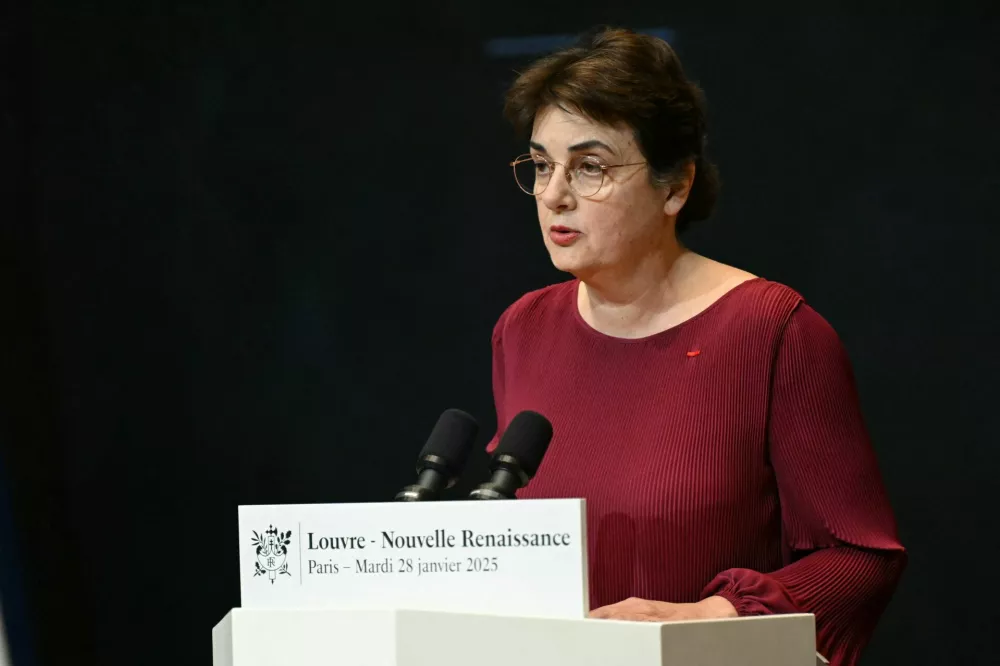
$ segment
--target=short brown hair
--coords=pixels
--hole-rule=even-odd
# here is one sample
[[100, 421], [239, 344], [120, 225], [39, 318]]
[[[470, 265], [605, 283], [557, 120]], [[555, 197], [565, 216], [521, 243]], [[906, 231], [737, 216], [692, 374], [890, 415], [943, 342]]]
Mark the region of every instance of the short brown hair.
[[686, 164], [694, 162], [696, 173], [689, 196], [677, 219], [677, 231], [682, 232], [693, 222], [707, 218], [711, 213], [718, 195], [719, 181], [717, 169], [706, 157], [707, 117], [703, 95], [699, 87], [685, 77], [679, 58], [664, 40], [625, 29], [601, 27], [585, 34], [576, 45], [540, 58], [520, 74], [507, 93], [504, 113], [519, 134], [530, 134], [537, 113], [551, 105], [581, 114], [599, 123], [611, 125], [626, 124], [634, 131], [638, 146], [648, 163], [653, 183], [666, 184], [676, 178]]

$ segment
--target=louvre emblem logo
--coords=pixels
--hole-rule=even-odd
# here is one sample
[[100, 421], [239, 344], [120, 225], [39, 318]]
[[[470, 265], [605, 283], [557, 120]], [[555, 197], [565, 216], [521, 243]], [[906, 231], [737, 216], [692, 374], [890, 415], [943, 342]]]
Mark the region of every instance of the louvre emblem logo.
[[290, 575], [286, 560], [292, 531], [280, 532], [272, 525], [265, 531], [263, 536], [253, 531], [252, 543], [256, 548], [256, 556], [254, 577], [267, 574], [272, 585], [278, 575]]

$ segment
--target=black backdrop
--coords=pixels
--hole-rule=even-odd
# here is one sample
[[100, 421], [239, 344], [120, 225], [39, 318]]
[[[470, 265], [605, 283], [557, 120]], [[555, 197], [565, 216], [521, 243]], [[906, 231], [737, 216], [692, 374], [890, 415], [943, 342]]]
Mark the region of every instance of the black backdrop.
[[[719, 212], [688, 239], [697, 250], [798, 288], [838, 329], [854, 361], [863, 402], [912, 563], [867, 655], [866, 664], [973, 663], [994, 652], [989, 633], [998, 618], [990, 581], [994, 500], [987, 483], [998, 461], [994, 377], [998, 364], [995, 188], [998, 183], [998, 26], [994, 11], [952, 2], [943, 11], [853, 12], [837, 1], [802, 10], [649, 3], [608, 7], [508, 2], [485, 9], [453, 3], [344, 9], [329, 3], [37, 2], [3, 10], [2, 261], [4, 316], [1, 490], [11, 497], [16, 538], [4, 540], [4, 604], [18, 663], [209, 664], [211, 627], [239, 600], [235, 508], [240, 503], [383, 501], [412, 478], [412, 460], [441, 410], [455, 405], [478, 415], [484, 444], [494, 424], [489, 379], [489, 332], [501, 310], [524, 291], [558, 280], [539, 239], [531, 200], [517, 191], [505, 163], [522, 149], [500, 118], [500, 96], [520, 59], [497, 59], [483, 47], [492, 38], [577, 32], [598, 21], [669, 30], [688, 69], [706, 88], [712, 112], [711, 144], [726, 183]], [[484, 474], [485, 453], [473, 459], [464, 489]]]

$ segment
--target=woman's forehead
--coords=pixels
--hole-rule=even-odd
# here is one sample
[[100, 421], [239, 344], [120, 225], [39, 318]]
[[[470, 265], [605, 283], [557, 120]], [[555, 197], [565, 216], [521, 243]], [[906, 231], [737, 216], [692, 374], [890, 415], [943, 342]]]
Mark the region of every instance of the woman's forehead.
[[549, 154], [571, 151], [574, 146], [591, 144], [598, 142], [607, 146], [615, 152], [625, 152], [634, 141], [633, 134], [626, 129], [614, 127], [596, 122], [585, 116], [569, 112], [556, 107], [549, 107], [538, 114], [532, 133], [531, 142], [543, 147]]

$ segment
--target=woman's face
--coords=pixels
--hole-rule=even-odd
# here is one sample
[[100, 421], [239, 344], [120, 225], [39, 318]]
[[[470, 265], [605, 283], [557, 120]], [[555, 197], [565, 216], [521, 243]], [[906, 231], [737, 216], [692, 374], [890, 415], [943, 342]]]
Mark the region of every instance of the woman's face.
[[[602, 270], [626, 267], [659, 248], [672, 231], [669, 227], [680, 208], [675, 197], [670, 197], [669, 190], [651, 184], [645, 160], [638, 147], [631, 129], [612, 127], [596, 123], [583, 116], [569, 113], [557, 107], [548, 107], [536, 116], [530, 145], [531, 155], [560, 163], [553, 166], [546, 188], [536, 196], [538, 215], [545, 244], [555, 267], [584, 279]], [[565, 166], [582, 160], [591, 163], [594, 159], [606, 165], [631, 164], [606, 170], [599, 191], [583, 197], [567, 183]], [[592, 166], [585, 166], [588, 173], [600, 173]]]

